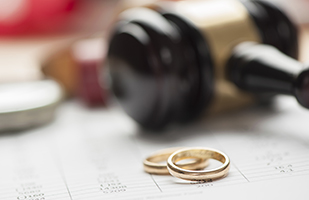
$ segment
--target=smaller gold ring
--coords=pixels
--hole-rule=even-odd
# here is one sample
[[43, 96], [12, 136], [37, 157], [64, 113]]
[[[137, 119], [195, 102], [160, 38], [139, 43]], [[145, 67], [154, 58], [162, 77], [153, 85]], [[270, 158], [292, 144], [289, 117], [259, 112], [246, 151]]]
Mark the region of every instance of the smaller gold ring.
[[[169, 156], [176, 151], [181, 149], [184, 147], [176, 147], [174, 148], [170, 148], [161, 150], [146, 158], [143, 163], [144, 167], [144, 171], [151, 174], [158, 174], [163, 175], [170, 174], [167, 168], [167, 164], [159, 162], [166, 162]], [[209, 163], [207, 159], [199, 159], [193, 158], [195, 160], [189, 162], [176, 164], [176, 165], [186, 169], [203, 169], [207, 167]], [[188, 159], [192, 159], [192, 158], [188, 158]]]
[[[230, 160], [228, 156], [222, 152], [214, 149], [208, 148], [188, 148], [184, 149], [181, 149], [171, 154], [167, 161], [167, 166], [169, 171], [171, 175], [178, 178], [191, 181], [209, 181], [225, 177], [228, 173], [230, 166]], [[218, 167], [213, 169], [199, 170], [190, 170], [182, 168], [174, 163], [180, 162], [178, 161], [188, 158], [211, 159], [217, 160], [224, 164]]]

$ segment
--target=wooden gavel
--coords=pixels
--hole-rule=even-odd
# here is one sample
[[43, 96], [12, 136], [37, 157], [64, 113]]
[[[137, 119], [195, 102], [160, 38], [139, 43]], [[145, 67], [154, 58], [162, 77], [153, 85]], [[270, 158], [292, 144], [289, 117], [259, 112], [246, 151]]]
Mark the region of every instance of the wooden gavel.
[[163, 2], [141, 8], [133, 8], [125, 11], [120, 15], [110, 39], [108, 58], [108, 63], [111, 80], [111, 87], [120, 103], [126, 112], [143, 127], [150, 129], [160, 129], [171, 123], [185, 123], [196, 118], [205, 112], [209, 113], [213, 110], [230, 110], [250, 104], [261, 96], [272, 96], [276, 94], [293, 94], [303, 107], [309, 108], [309, 80], [308, 69], [296, 60], [298, 53], [298, 40], [296, 27], [282, 11], [274, 5], [264, 1], [247, 1], [243, 3], [236, 0], [210, 0], [208, 1], [191, 1]]

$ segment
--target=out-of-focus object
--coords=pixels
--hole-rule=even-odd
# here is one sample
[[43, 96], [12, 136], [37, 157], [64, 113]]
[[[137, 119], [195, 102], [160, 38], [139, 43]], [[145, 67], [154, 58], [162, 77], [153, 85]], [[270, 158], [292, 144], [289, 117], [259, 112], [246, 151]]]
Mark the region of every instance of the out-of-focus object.
[[163, 0], [124, 0], [119, 3], [118, 9], [120, 12], [130, 8], [145, 6], [144, 7], [150, 6], [157, 2], [161, 1]]
[[[120, 13], [128, 9], [138, 7], [147, 7], [151, 8], [153, 7], [155, 3], [162, 1], [167, 1], [165, 0], [122, 0], [118, 3], [113, 16], [113, 22], [117, 21], [118, 18]], [[167, 0], [170, 1], [179, 1], [177, 0]]]
[[44, 76], [41, 70], [42, 63], [48, 58], [52, 55], [57, 54], [57, 52], [62, 52], [70, 46], [71, 46], [73, 42], [82, 37], [83, 36], [77, 35], [67, 35], [65, 36], [59, 36], [36, 38], [2, 38], [0, 41], [0, 83], [17, 82], [31, 81], [36, 80], [40, 80], [44, 78]]
[[183, 123], [191, 121], [201, 114], [207, 107], [207, 112], [217, 113], [251, 105], [258, 99], [262, 98], [269, 102], [269, 95], [261, 95], [257, 99], [253, 94], [246, 93], [239, 89], [228, 79], [226, 65], [232, 53], [234, 47], [241, 42], [249, 41], [271, 45], [275, 47], [285, 54], [294, 58], [298, 58], [298, 35], [296, 27], [284, 13], [277, 7], [267, 1], [246, 1], [242, 3], [235, 0], [210, 0], [206, 1], [191, 1], [165, 2], [154, 5], [152, 9], [146, 8], [135, 8], [127, 10], [120, 15], [119, 21], [111, 38], [108, 56], [111, 75], [112, 89], [126, 112], [141, 125], [149, 129], [159, 129], [170, 123]]
[[111, 21], [114, 12], [119, 0], [42, 0], [0, 0], [0, 35], [3, 36], [37, 35], [48, 34], [57, 34], [65, 32], [68, 33], [76, 32], [91, 33], [98, 31], [106, 30]]
[[[100, 83], [100, 69], [104, 61], [106, 53], [106, 46], [105, 42], [102, 37], [96, 38], [82, 40], [76, 43], [73, 47], [73, 55], [74, 59], [79, 75], [78, 92], [78, 96], [89, 106], [95, 106], [105, 104], [107, 99], [107, 92], [104, 88], [103, 83]], [[102, 79], [105, 77], [101, 77], [101, 81]]]
[[309, 24], [305, 24], [301, 26], [300, 33], [301, 33], [300, 38], [300, 61], [305, 63], [309, 62]]
[[42, 78], [42, 74], [40, 70], [40, 65], [38, 60], [40, 56], [39, 57], [39, 52], [45, 48], [43, 43], [43, 45], [35, 43], [35, 44], [28, 43], [24, 41], [18, 41], [20, 42], [2, 40], [0, 43], [0, 83], [15, 82], [27, 81], [38, 80]]
[[270, 0], [277, 4], [281, 5], [288, 14], [292, 17], [294, 21], [300, 24], [304, 24], [309, 23], [309, 12], [308, 14], [309, 6], [309, 1], [307, 0]]
[[305, 65], [285, 55], [275, 48], [269, 45], [252, 43], [253, 42], [245, 42], [236, 46], [233, 51], [230, 59], [227, 64], [227, 68], [229, 79], [240, 88], [246, 91], [258, 94], [263, 94], [267, 93], [274, 94], [285, 94], [294, 96], [303, 107], [309, 109], [309, 65]]
[[0, 84], [0, 131], [12, 131], [21, 130], [41, 125], [51, 121], [53, 119], [57, 105], [62, 97], [62, 92], [61, 88], [58, 83], [52, 80], [45, 80], [41, 81], [24, 82], [14, 83]]
[[76, 64], [73, 59], [71, 52], [71, 44], [70, 46], [57, 52], [46, 58], [47, 59], [42, 62], [42, 71], [44, 75], [48, 78], [52, 78], [59, 82], [62, 86], [64, 90], [66, 98], [75, 95], [78, 87], [78, 74]]
[[59, 82], [63, 86], [67, 97], [77, 96], [88, 105], [93, 106], [100, 105], [104, 105], [108, 96], [103, 84], [99, 79], [100, 75], [99, 71], [105, 59], [106, 51], [106, 47], [105, 40], [101, 37], [85, 38], [75, 42], [67, 48], [51, 56], [43, 62], [42, 67], [43, 72], [47, 77], [51, 77]]
[[26, 33], [37, 32], [44, 32], [53, 30], [58, 29], [65, 25], [67, 21], [70, 14], [73, 10], [76, 0], [11, 0], [0, 0], [0, 35], [6, 35]]

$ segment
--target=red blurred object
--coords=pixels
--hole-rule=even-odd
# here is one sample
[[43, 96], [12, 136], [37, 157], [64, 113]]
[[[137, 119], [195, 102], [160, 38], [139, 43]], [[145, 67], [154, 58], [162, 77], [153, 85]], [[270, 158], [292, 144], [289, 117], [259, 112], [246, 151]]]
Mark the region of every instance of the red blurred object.
[[82, 40], [76, 43], [73, 47], [73, 55], [75, 61], [79, 76], [78, 94], [79, 98], [89, 106], [94, 106], [105, 105], [108, 97], [107, 92], [103, 87], [99, 80], [100, 73], [102, 65], [104, 61], [106, 52], [106, 48], [104, 40], [101, 38], [95, 38], [89, 39]]
[[103, 93], [102, 87], [100, 86], [98, 78], [99, 70], [99, 63], [96, 61], [91, 61], [93, 62], [88, 62], [80, 63], [80, 81], [79, 95], [80, 97], [87, 105], [92, 106], [105, 105], [106, 103], [106, 93]]
[[65, 25], [74, 9], [77, 0], [0, 0], [0, 34], [3, 35], [29, 34], [36, 33], [42, 33], [49, 32], [61, 29]]

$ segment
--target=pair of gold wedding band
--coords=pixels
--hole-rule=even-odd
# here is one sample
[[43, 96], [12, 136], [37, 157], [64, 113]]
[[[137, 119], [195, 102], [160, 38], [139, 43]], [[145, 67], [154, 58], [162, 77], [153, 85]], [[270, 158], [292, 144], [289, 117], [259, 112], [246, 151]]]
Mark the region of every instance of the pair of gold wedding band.
[[[182, 148], [179, 147], [175, 148], [171, 148], [162, 150], [146, 158], [143, 163], [144, 165], [144, 169], [147, 173], [154, 174], [170, 174], [175, 177], [191, 181], [206, 181], [218, 179], [227, 176], [230, 166], [230, 160], [228, 156], [222, 152], [214, 149], [208, 148]], [[223, 164], [217, 168], [211, 169], [205, 169], [209, 163], [209, 159], [214, 159], [219, 161]], [[179, 164], [179, 161], [188, 159], [191, 161]], [[163, 163], [166, 160], [167, 164]]]

